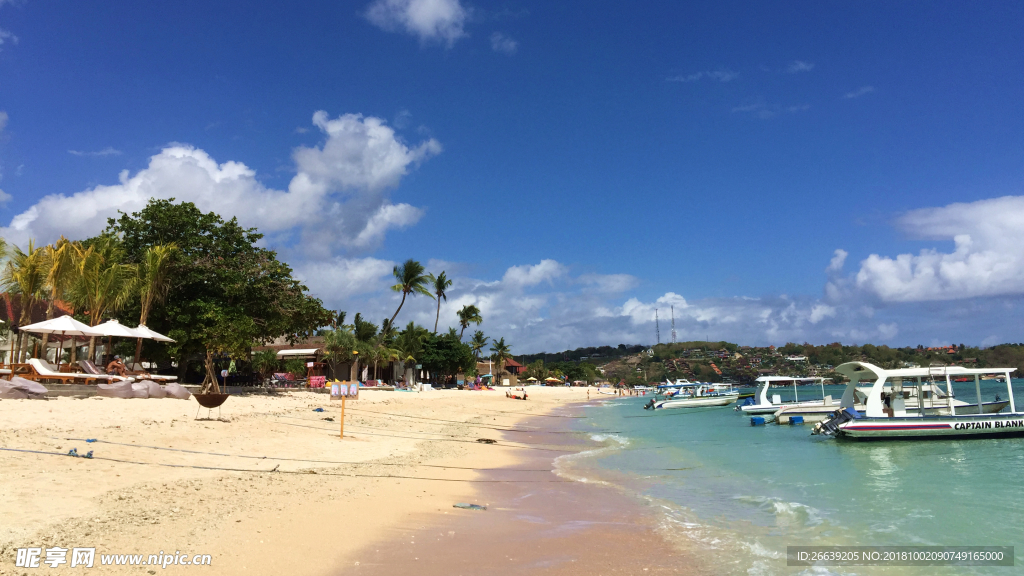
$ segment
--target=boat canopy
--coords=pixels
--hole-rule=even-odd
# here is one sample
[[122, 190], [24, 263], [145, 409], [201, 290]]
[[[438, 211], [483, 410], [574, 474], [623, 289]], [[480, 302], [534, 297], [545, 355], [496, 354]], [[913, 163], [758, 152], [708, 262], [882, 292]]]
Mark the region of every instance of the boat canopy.
[[[874, 381], [867, 398], [866, 407], [866, 415], [870, 417], [881, 417], [885, 415], [882, 397], [884, 386], [887, 380], [899, 381], [902, 387], [902, 380], [917, 380], [919, 384], [923, 379], [943, 378], [946, 382], [948, 395], [953, 398], [951, 378], [961, 376], [973, 376], [977, 386], [980, 375], [995, 374], [1006, 375], [1011, 411], [1015, 413], [1015, 409], [1011, 383], [1011, 373], [1016, 371], [1016, 368], [967, 368], [960, 366], [939, 366], [893, 369], [884, 369], [871, 363], [855, 361], [842, 364], [835, 369], [837, 373], [847, 377], [850, 381], [840, 404], [843, 408], [852, 407], [854, 403], [853, 392], [860, 381]], [[980, 387], [977, 387], [978, 409], [981, 414]], [[902, 402], [901, 398], [896, 400]]]

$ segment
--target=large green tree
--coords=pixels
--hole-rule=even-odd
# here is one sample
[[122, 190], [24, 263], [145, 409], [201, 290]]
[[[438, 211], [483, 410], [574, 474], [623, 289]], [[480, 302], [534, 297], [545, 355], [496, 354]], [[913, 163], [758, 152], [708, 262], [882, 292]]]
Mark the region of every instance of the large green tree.
[[[172, 261], [166, 298], [162, 304], [156, 303], [149, 313], [148, 326], [175, 339], [167, 350], [179, 358], [179, 371], [183, 373], [188, 359], [205, 354], [208, 374], [211, 369], [211, 358], [216, 352], [244, 357], [252, 346], [284, 337], [291, 341], [307, 337], [319, 328], [332, 324], [333, 314], [325, 309], [319, 299], [308, 296], [306, 287], [292, 277], [292, 268], [278, 260], [275, 252], [256, 245], [263, 236], [254, 228], [243, 228], [235, 218], [226, 221], [215, 213], [205, 213], [189, 202], [176, 203], [172, 200], [152, 199], [141, 211], [109, 220], [106, 232], [121, 238], [125, 262], [140, 264], [151, 246], [175, 244], [177, 257]], [[141, 300], [121, 311], [122, 320], [130, 322], [140, 317]]]
[[429, 335], [425, 340], [421, 360], [422, 366], [436, 376], [438, 383], [449, 383], [460, 372], [466, 372], [475, 367], [475, 359], [469, 346], [459, 340], [457, 335], [453, 331], [442, 335]]

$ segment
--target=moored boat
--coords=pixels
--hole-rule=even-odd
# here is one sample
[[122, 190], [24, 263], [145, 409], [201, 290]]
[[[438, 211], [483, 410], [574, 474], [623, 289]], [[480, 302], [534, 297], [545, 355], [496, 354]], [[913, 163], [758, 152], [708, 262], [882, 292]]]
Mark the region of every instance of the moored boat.
[[[840, 409], [816, 425], [813, 433], [859, 439], [878, 438], [903, 439], [1012, 436], [1024, 435], [1024, 414], [1016, 411], [1013, 395], [1011, 374], [1016, 368], [991, 368], [975, 369], [953, 366], [886, 370], [866, 362], [850, 362], [837, 367], [836, 371], [850, 379], [840, 404]], [[937, 379], [944, 379], [946, 386], [946, 398], [953, 398], [952, 381], [966, 379], [975, 381], [976, 401], [972, 405], [958, 406], [958, 402], [948, 402], [948, 414], [932, 415], [928, 413], [929, 395], [921, 393]], [[980, 376], [987, 374], [1002, 374], [1006, 378], [1008, 401], [994, 413], [985, 411], [998, 406], [987, 407], [981, 396]], [[859, 383], [864, 381], [873, 382], [868, 390], [863, 412], [856, 410], [854, 399]], [[908, 411], [906, 400], [912, 396], [915, 388], [922, 408], [914, 412]]]
[[690, 387], [684, 387], [678, 392], [672, 396], [661, 400], [652, 399], [644, 408], [649, 409], [725, 406], [735, 401], [738, 396], [738, 392], [720, 392], [712, 390], [710, 386], [702, 385], [694, 385]]
[[[822, 395], [824, 399], [824, 378], [810, 378], [775, 376], [763, 376], [755, 379], [759, 386], [755, 396], [757, 402], [737, 407], [744, 413], [749, 415], [772, 414], [779, 410], [781, 406], [821, 406], [825, 400], [813, 400], [800, 402], [797, 390], [797, 385], [816, 383], [822, 386]], [[768, 393], [771, 386], [788, 385], [792, 383], [795, 401], [783, 402], [780, 395], [776, 394], [769, 398]], [[834, 411], [834, 408], [828, 412]]]

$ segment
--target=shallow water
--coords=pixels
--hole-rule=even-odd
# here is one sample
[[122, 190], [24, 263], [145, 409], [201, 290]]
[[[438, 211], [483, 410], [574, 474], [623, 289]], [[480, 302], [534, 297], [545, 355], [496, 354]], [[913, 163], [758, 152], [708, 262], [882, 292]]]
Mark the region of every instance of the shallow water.
[[[810, 435], [810, 426], [750, 426], [750, 419], [728, 407], [643, 411], [647, 397], [610, 399], [586, 409], [587, 419], [579, 421], [578, 429], [615, 430], [615, 434], [592, 435], [606, 447], [557, 460], [556, 467], [565, 478], [613, 484], [662, 508], [662, 534], [687, 549], [710, 555], [725, 574], [1019, 574], [1017, 567], [837, 567], [808, 569], [785, 566], [786, 545], [960, 545], [1016, 546], [1024, 552], [1024, 438], [920, 441], [839, 441]], [[989, 381], [982, 383], [984, 401], [1006, 396], [1005, 384]], [[956, 384], [957, 398], [974, 402], [974, 383]], [[800, 400], [821, 399], [822, 391], [803, 386], [799, 391]], [[1015, 380], [1015, 403], [1024, 411], [1024, 380]], [[838, 399], [844, 387], [835, 385], [824, 390]], [[779, 390], [784, 400], [793, 396], [791, 390]]]

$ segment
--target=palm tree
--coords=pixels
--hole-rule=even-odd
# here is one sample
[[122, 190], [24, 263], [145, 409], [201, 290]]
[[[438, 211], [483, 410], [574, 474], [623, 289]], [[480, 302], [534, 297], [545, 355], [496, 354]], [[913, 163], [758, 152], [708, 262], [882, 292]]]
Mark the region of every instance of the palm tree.
[[491, 358], [497, 363], [498, 367], [496, 374], [500, 374], [503, 372], [506, 361], [512, 358], [510, 351], [510, 346], [506, 344], [503, 337], [496, 341], [492, 341], [491, 351], [492, 353]]
[[[70, 241], [62, 236], [55, 243], [42, 248], [42, 255], [48, 301], [46, 316], [47, 320], [54, 318], [56, 302], [64, 299], [74, 279], [74, 260], [75, 250]], [[50, 334], [43, 333], [41, 348], [45, 352]]]
[[[7, 292], [19, 295], [22, 310], [18, 325], [23, 326], [31, 323], [31, 312], [38, 299], [45, 296], [46, 278], [46, 272], [44, 264], [44, 252], [42, 248], [36, 248], [33, 241], [29, 240], [26, 252], [15, 246], [13, 254], [5, 266], [1, 283]], [[18, 336], [17, 357], [16, 361], [22, 361], [28, 341], [19, 330]]]
[[446, 277], [446, 273], [443, 271], [436, 277], [431, 273], [428, 277], [428, 281], [432, 287], [434, 296], [437, 301], [437, 310], [435, 318], [435, 323], [434, 334], [437, 334], [437, 328], [441, 303], [442, 299], [447, 302], [446, 290], [452, 285], [452, 281]]
[[[76, 280], [70, 291], [74, 303], [85, 309], [91, 326], [97, 325], [107, 313], [122, 308], [133, 296], [137, 278], [136, 267], [120, 263], [121, 251], [116, 239], [112, 237], [104, 236], [97, 239], [86, 249], [77, 254]], [[89, 358], [93, 360], [95, 353], [95, 337], [91, 337], [89, 347]]]
[[422, 294], [428, 296], [433, 297], [427, 286], [429, 279], [422, 264], [412, 259], [409, 259], [401, 265], [396, 265], [393, 270], [393, 275], [399, 282], [391, 287], [393, 291], [402, 293], [402, 299], [398, 308], [390, 320], [392, 324], [403, 306], [407, 296], [411, 294]]
[[479, 362], [482, 350], [487, 344], [489, 340], [482, 331], [477, 330], [474, 334], [470, 344], [471, 349], [477, 362]]
[[465, 329], [472, 323], [481, 324], [483, 320], [478, 307], [474, 305], [465, 305], [462, 309], [457, 312], [461, 329], [459, 333], [459, 340], [461, 341]]
[[[137, 272], [136, 282], [138, 286], [141, 303], [140, 325], [145, 325], [150, 311], [154, 303], [163, 301], [166, 297], [170, 288], [171, 280], [170, 275], [173, 259], [177, 251], [177, 246], [173, 243], [166, 245], [154, 245], [149, 247], [143, 255], [141, 261], [136, 268]], [[136, 364], [141, 364], [141, 355], [142, 339], [138, 338], [134, 358]]]

